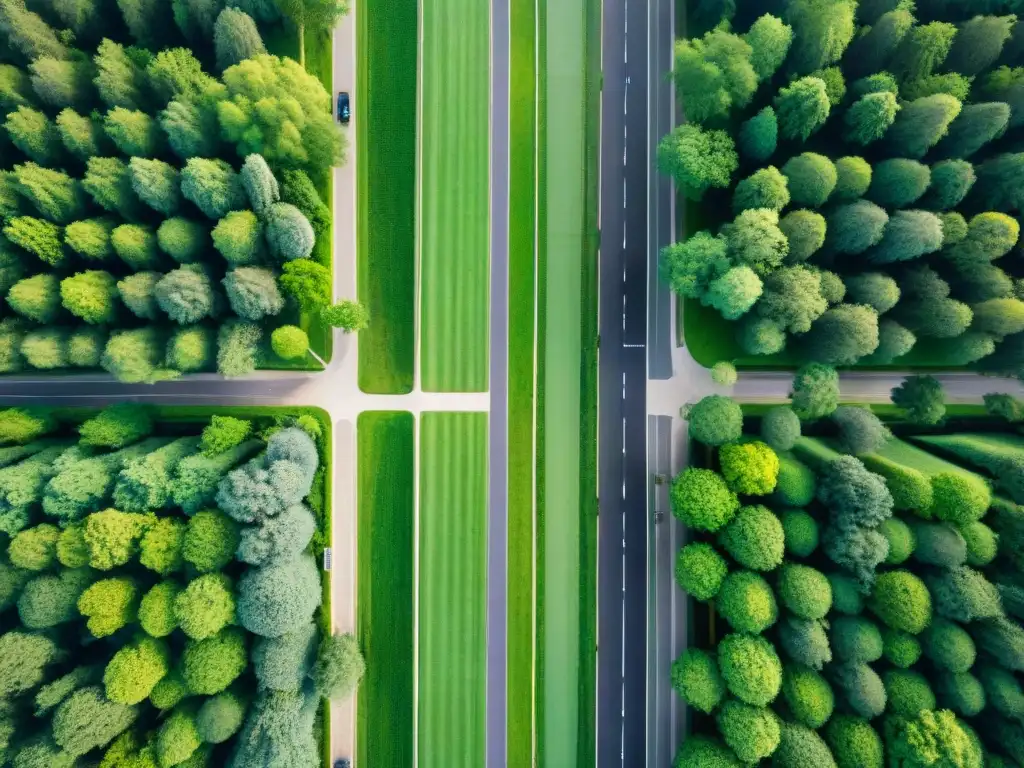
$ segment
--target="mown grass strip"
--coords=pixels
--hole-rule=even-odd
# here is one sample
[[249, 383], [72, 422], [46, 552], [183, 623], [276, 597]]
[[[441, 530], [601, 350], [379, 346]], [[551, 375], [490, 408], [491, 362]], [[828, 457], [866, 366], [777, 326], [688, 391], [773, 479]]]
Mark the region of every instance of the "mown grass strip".
[[419, 534], [419, 657], [418, 768], [449, 768], [453, 766], [483, 766], [485, 761], [486, 654], [487, 415], [482, 413], [423, 413], [421, 422]]
[[404, 394], [413, 390], [415, 358], [415, 277], [416, 109], [418, 57], [418, 13], [416, 0], [357, 0], [358, 45], [357, 88], [353, 103], [357, 142], [357, 283], [359, 300], [369, 308], [371, 326], [359, 334], [359, 387], [365, 392], [379, 394]]
[[474, 0], [422, 0], [423, 35], [420, 198], [421, 202], [420, 255], [421, 313], [420, 317], [421, 383], [425, 391], [477, 392], [488, 389], [489, 287], [489, 113], [490, 3]]
[[509, 230], [509, 275], [508, 446], [507, 765], [512, 766], [531, 766], [533, 754], [533, 648], [534, 430], [535, 278], [537, 105], [536, 98], [536, 0], [513, 0], [511, 10], [510, 156], [515, 159], [510, 165]]
[[413, 764], [414, 552], [414, 420], [409, 412], [363, 412], [357, 421], [358, 545], [358, 636], [367, 661], [367, 670], [357, 693], [357, 764], [386, 768], [407, 768]]

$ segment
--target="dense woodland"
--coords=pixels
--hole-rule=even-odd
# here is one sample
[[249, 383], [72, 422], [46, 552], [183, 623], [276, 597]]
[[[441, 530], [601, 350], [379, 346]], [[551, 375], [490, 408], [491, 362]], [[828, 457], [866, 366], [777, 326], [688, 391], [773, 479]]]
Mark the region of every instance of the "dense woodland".
[[995, 0], [769, 0], [707, 0], [690, 3], [689, 39], [676, 41], [674, 81], [686, 120], [659, 144], [658, 161], [686, 199], [686, 237], [662, 252], [662, 275], [678, 295], [714, 308], [731, 321], [741, 349], [754, 356], [793, 351], [801, 359], [839, 365], [896, 363], [920, 341], [931, 341], [946, 365], [970, 365], [1013, 374], [1024, 372], [1024, 281], [1018, 217], [1024, 205], [1024, 26], [1016, 21], [1016, 2]]
[[366, 325], [366, 313], [353, 301], [332, 305], [331, 248], [312, 259], [316, 237], [330, 237], [331, 213], [314, 184], [344, 159], [345, 140], [331, 114], [332, 99], [318, 79], [292, 59], [268, 54], [260, 29], [294, 37], [306, 27], [329, 29], [345, 8], [336, 0], [240, 0], [228, 7], [220, 0], [66, 0], [0, 0], [0, 292], [5, 296], [0, 323], [0, 372], [102, 367], [122, 381], [149, 382], [210, 369], [232, 376], [248, 373], [259, 365], [306, 357], [311, 322], [356, 330]]
[[10, 409], [0, 414], [0, 602], [0, 764], [21, 768], [217, 766], [314, 768], [322, 764], [321, 699], [350, 695], [364, 670], [355, 638], [329, 635], [331, 617], [321, 615], [322, 583], [317, 562], [330, 531], [319, 445], [329, 439], [313, 416], [248, 420], [216, 415], [206, 425], [161, 423], [142, 405], [113, 406], [80, 424], [63, 422], [50, 411]]
[[910, 377], [891, 393], [900, 415], [885, 422], [867, 408], [839, 404], [839, 379], [833, 368], [811, 363], [797, 372], [790, 405], [767, 408], [746, 417], [737, 402], [712, 395], [691, 406], [687, 414], [697, 462], [674, 479], [671, 489], [672, 512], [690, 529], [690, 542], [678, 554], [675, 580], [696, 602], [691, 613], [696, 641], [674, 662], [672, 684], [694, 713], [693, 729], [679, 749], [676, 768], [730, 768], [769, 763], [777, 768], [1005, 768], [1024, 765], [1024, 467], [1024, 403], [1006, 395], [986, 395], [987, 416], [948, 417], [941, 387], [932, 377]]

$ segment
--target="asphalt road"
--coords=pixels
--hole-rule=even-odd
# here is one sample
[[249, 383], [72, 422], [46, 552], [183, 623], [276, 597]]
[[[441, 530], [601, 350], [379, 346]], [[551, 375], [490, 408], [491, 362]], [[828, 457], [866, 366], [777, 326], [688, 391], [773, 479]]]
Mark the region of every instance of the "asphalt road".
[[647, 553], [648, 516], [646, 459], [647, 441], [646, 387], [647, 371], [647, 339], [649, 147], [647, 137], [648, 93], [649, 5], [641, 0], [606, 0], [603, 6], [600, 227], [599, 496], [597, 766], [642, 765], [646, 751]]
[[488, 766], [504, 766], [506, 761], [507, 633], [507, 423], [508, 299], [509, 161], [510, 13], [509, 0], [491, 0], [491, 167], [490, 190], [491, 250], [490, 368], [489, 467], [488, 477], [489, 497], [487, 579], [487, 639], [486, 750]]

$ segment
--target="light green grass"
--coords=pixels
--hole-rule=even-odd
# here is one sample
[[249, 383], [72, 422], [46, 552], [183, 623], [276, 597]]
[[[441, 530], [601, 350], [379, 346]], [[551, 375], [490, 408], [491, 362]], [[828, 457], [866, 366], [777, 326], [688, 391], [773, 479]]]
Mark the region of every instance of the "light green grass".
[[413, 764], [414, 666], [414, 420], [409, 412], [365, 412], [359, 415], [357, 426], [358, 460], [358, 636], [368, 665], [358, 691], [357, 710], [357, 764], [386, 768], [406, 768]]
[[931, 478], [943, 473], [949, 473], [973, 477], [981, 480], [981, 476], [954, 463], [950, 462], [916, 446], [898, 439], [890, 439], [876, 453], [877, 455], [921, 472]]
[[422, 388], [426, 391], [478, 392], [488, 389], [489, 281], [489, 34], [489, 3], [478, 0], [422, 0], [423, 27], [420, 204], [421, 219], [420, 234], [420, 352]]
[[413, 389], [415, 360], [415, 263], [416, 121], [418, 13], [416, 0], [357, 0], [357, 88], [353, 105], [358, 151], [357, 174], [357, 262], [358, 299], [370, 309], [370, 327], [360, 333], [358, 386], [365, 392], [379, 394], [405, 394]]
[[476, 767], [485, 764], [487, 500], [487, 415], [482, 413], [423, 413], [420, 450], [419, 575], [418, 765], [422, 768]]
[[516, 161], [510, 164], [509, 218], [508, 503], [507, 711], [507, 762], [509, 766], [529, 766], [533, 759], [533, 627], [534, 421], [535, 286], [536, 184], [536, 0], [512, 0], [511, 10], [510, 154]]
[[580, 643], [584, 614], [581, 575], [582, 562], [580, 477], [581, 461], [581, 400], [584, 229], [585, 221], [586, 13], [585, 0], [561, 0], [547, 3], [544, 24], [545, 109], [543, 127], [545, 134], [545, 269], [543, 413], [543, 508], [539, 533], [542, 549], [539, 576], [541, 627], [538, 658], [538, 749], [541, 766], [576, 766], [581, 756], [580, 725], [586, 715], [581, 706], [581, 687], [585, 675], [581, 665]]

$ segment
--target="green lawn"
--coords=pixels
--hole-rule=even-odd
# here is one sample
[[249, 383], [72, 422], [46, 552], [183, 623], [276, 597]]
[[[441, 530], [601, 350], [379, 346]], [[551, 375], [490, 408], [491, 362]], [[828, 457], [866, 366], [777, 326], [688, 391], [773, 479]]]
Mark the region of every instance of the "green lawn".
[[[581, 395], [584, 365], [583, 328], [584, 298], [592, 290], [584, 282], [587, 174], [586, 118], [588, 114], [585, 77], [588, 22], [586, 0], [561, 0], [547, 3], [541, 27], [544, 44], [544, 160], [543, 278], [545, 282], [542, 324], [544, 362], [541, 380], [543, 404], [542, 449], [539, 472], [538, 659], [538, 748], [540, 765], [563, 767], [592, 761], [585, 722], [593, 717], [583, 694], [590, 686], [581, 653], [581, 639], [589, 612], [582, 589], [584, 552], [581, 525], [581, 472], [584, 399]], [[588, 299], [585, 311], [593, 309]]]
[[490, 3], [474, 0], [422, 0], [422, 26], [423, 30], [420, 203], [420, 338], [421, 381], [424, 391], [477, 392], [488, 388], [489, 280], [489, 111]]
[[358, 635], [368, 666], [357, 693], [357, 764], [385, 768], [407, 768], [413, 764], [414, 670], [414, 419], [409, 412], [365, 412], [359, 415], [357, 426], [358, 460]]
[[535, 281], [536, 185], [536, 0], [513, 0], [511, 10], [510, 154], [517, 160], [510, 165], [509, 238], [508, 500], [507, 759], [509, 766], [532, 765], [533, 747], [533, 654], [534, 424]]
[[418, 13], [416, 0], [357, 0], [358, 47], [357, 89], [353, 104], [358, 152], [357, 171], [357, 243], [358, 299], [370, 309], [371, 325], [359, 335], [359, 386], [365, 392], [381, 394], [404, 394], [413, 390], [415, 358], [415, 245], [417, 44]]
[[[422, 768], [476, 767], [485, 764], [487, 499], [487, 415], [483, 413], [423, 413], [420, 450], [419, 575], [418, 765]], [[371, 716], [382, 717], [376, 710]]]

